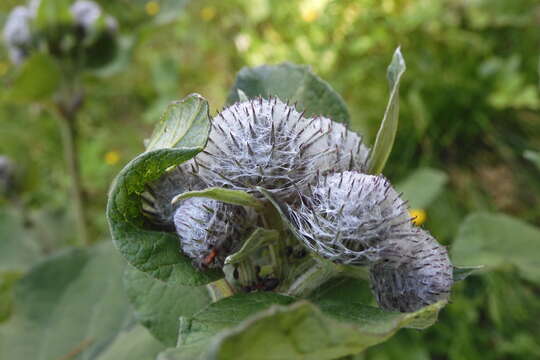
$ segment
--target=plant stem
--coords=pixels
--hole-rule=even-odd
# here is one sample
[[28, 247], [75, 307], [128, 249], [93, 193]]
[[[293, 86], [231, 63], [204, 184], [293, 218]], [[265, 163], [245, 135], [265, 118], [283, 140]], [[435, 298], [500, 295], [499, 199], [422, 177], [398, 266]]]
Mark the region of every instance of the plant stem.
[[78, 245], [89, 245], [89, 240], [87, 227], [84, 196], [81, 178], [80, 174], [79, 157], [77, 142], [77, 131], [76, 127], [77, 113], [79, 106], [62, 106], [62, 104], [58, 104], [58, 119], [62, 135], [64, 155], [71, 184], [71, 191], [73, 208], [77, 230], [78, 238]]
[[329, 261], [314, 261], [312, 266], [298, 277], [295, 280], [286, 291], [287, 295], [299, 297], [306, 297], [323, 284], [340, 273], [340, 269], [331, 262]]

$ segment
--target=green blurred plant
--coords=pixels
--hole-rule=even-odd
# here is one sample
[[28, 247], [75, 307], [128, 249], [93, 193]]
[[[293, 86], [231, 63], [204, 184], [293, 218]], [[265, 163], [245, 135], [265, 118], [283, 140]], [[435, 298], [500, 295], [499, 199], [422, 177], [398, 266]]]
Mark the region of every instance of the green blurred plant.
[[91, 1], [79, 0], [70, 5], [70, 1], [37, 0], [29, 3], [27, 7], [18, 5], [9, 15], [4, 28], [4, 40], [12, 62], [18, 66], [5, 97], [8, 101], [12, 101], [24, 103], [39, 102], [53, 112], [58, 120], [64, 148], [64, 155], [71, 181], [71, 197], [77, 226], [78, 240], [80, 244], [87, 244], [91, 241], [88, 236], [86, 208], [80, 171], [78, 141], [78, 115], [84, 101], [84, 89], [81, 79], [85, 71], [102, 67], [114, 59], [116, 51], [116, 20], [110, 16], [103, 14], [99, 5]]

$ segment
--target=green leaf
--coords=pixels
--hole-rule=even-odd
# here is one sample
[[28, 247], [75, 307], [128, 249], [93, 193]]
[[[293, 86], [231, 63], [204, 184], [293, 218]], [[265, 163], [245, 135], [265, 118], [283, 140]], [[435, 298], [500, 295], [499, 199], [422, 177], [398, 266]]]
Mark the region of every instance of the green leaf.
[[430, 168], [419, 168], [407, 177], [403, 182], [399, 183], [396, 187], [398, 191], [403, 192], [403, 198], [409, 201], [410, 208], [417, 209], [426, 209], [437, 197], [441, 192], [448, 179], [447, 175], [442, 171]]
[[61, 76], [60, 68], [54, 59], [49, 55], [42, 53], [36, 53], [24, 62], [15, 75], [12, 85], [7, 94], [8, 98], [13, 101], [27, 102], [44, 100], [53, 95], [60, 86]]
[[210, 305], [206, 308], [193, 316], [189, 318], [182, 318], [180, 325], [180, 336], [178, 342], [180, 348], [184, 345], [193, 345], [201, 342], [206, 343], [214, 335], [224, 329], [237, 325], [249, 316], [268, 308], [274, 304], [289, 304], [293, 302], [293, 298], [275, 293], [269, 292], [256, 292], [254, 293], [239, 293], [231, 297], [226, 298]]
[[191, 191], [180, 194], [173, 198], [174, 199], [170, 202], [174, 204], [193, 197], [200, 197], [207, 198], [230, 204], [244, 206], [252, 207], [260, 211], [264, 207], [263, 203], [252, 195], [244, 191], [227, 189], [215, 187], [211, 187], [200, 191]]
[[526, 150], [523, 154], [523, 155], [526, 159], [530, 161], [540, 170], [540, 152], [538, 151]]
[[174, 346], [178, 340], [179, 317], [189, 317], [202, 309], [212, 302], [206, 286], [192, 287], [162, 282], [150, 276], [131, 267], [127, 267], [124, 277], [124, 283], [127, 295], [135, 311], [135, 316], [140, 323], [147, 327], [150, 332], [165, 345]]
[[374, 174], [378, 174], [382, 172], [390, 154], [392, 149], [397, 131], [399, 119], [399, 87], [401, 76], [405, 72], [406, 66], [399, 47], [395, 51], [392, 61], [387, 70], [387, 74], [390, 90], [390, 96], [385, 113], [376, 137], [375, 143], [371, 152], [368, 165], [369, 173]]
[[279, 233], [277, 230], [273, 230], [262, 228], [256, 228], [252, 233], [245, 241], [240, 250], [229, 256], [225, 259], [225, 264], [233, 264], [238, 263], [244, 260], [248, 257], [254, 252], [260, 249], [265, 244], [279, 240]]
[[499, 213], [488, 213], [478, 212], [468, 216], [460, 227], [457, 237], [454, 242], [451, 251], [452, 258], [454, 263], [466, 266], [472, 266], [476, 264], [482, 264], [489, 268], [502, 268], [514, 265], [520, 272], [523, 277], [533, 282], [540, 283], [540, 234], [539, 229], [521, 220]]
[[147, 183], [157, 180], [169, 168], [180, 164], [190, 159], [203, 149], [207, 141], [210, 122], [207, 103], [200, 95], [191, 95], [172, 105], [167, 110], [150, 141], [147, 151], [134, 159], [124, 167], [113, 183], [109, 196], [107, 215], [114, 243], [130, 264], [160, 280], [176, 282], [185, 285], [200, 285], [208, 283], [222, 276], [221, 271], [211, 270], [202, 272], [193, 267], [190, 259], [179, 252], [177, 234], [152, 229], [142, 213], [140, 196]]
[[260, 96], [267, 98], [271, 96], [275, 96], [290, 103], [295, 103], [299, 111], [306, 111], [306, 116], [311, 117], [321, 115], [342, 123], [349, 124], [350, 117], [345, 103], [339, 94], [334, 91], [329, 84], [314, 74], [308, 66], [285, 63], [271, 66], [267, 65], [251, 68], [244, 67], [237, 75], [236, 81], [229, 93], [227, 103], [231, 104], [240, 100], [238, 89], [243, 91], [248, 98], [253, 98]]
[[158, 341], [142, 326], [136, 324], [132, 329], [120, 333], [112, 344], [108, 346], [106, 350], [99, 355], [95, 360], [144, 360], [153, 359], [157, 356], [159, 352], [163, 351], [165, 347]]
[[193, 267], [190, 259], [180, 253], [177, 235], [173, 233], [151, 229], [141, 210], [140, 194], [145, 190], [145, 184], [159, 178], [169, 167], [178, 165], [190, 159], [203, 149], [199, 147], [190, 149], [160, 149], [141, 154], [127, 164], [114, 181], [111, 188], [107, 209], [108, 221], [114, 244], [131, 265], [144, 272], [160, 280], [174, 282], [185, 285], [200, 285], [208, 283], [223, 276], [221, 272], [211, 270], [202, 272]]
[[15, 291], [16, 301], [16, 310], [10, 320], [2, 329], [2, 339], [5, 343], [0, 345], [0, 359], [66, 359], [68, 355], [73, 354], [68, 358], [88, 359], [112, 340], [121, 329], [132, 320], [131, 309], [122, 288], [121, 275], [124, 265], [121, 259], [109, 243], [103, 243], [98, 246], [87, 249], [71, 249], [49, 258], [32, 268], [27, 275], [17, 282]]
[[28, 231], [24, 228], [22, 214], [6, 209], [0, 209], [0, 243], [0, 323], [8, 319], [12, 312], [14, 302], [13, 295], [13, 288], [17, 281], [24, 273], [29, 268], [40, 258], [40, 251], [33, 238]]
[[441, 308], [441, 304], [435, 304], [410, 314], [390, 313], [374, 308], [355, 306], [349, 307], [353, 314], [345, 315], [346, 319], [354, 318], [354, 322], [337, 320], [342, 314], [334, 312], [333, 316], [328, 316], [314, 305], [307, 302], [302, 301], [289, 306], [275, 306], [248, 319], [232, 330], [221, 333], [214, 341], [209, 353], [208, 359], [232, 360], [255, 359], [312, 359], [317, 360], [334, 359], [362, 352], [367, 348], [384, 341], [393, 335], [397, 330], [433, 313], [437, 312]]
[[14, 272], [24, 272], [34, 264], [40, 258], [40, 250], [34, 239], [24, 227], [22, 215], [17, 212], [5, 209], [0, 209], [0, 235], [0, 273], [5, 271]]
[[46, 29], [50, 27], [56, 27], [62, 24], [68, 24], [73, 21], [70, 9], [71, 1], [69, 0], [41, 0], [38, 7], [37, 12], [37, 16], [35, 22], [36, 26], [41, 29]]
[[460, 267], [458, 267], [454, 266], [453, 271], [453, 281], [455, 282], [465, 280], [467, 277], [483, 268], [483, 266]]
[[208, 107], [208, 102], [201, 96], [197, 94], [192, 94], [179, 101], [171, 103], [167, 108], [155, 130], [151, 137], [148, 141], [146, 151], [151, 151], [164, 148], [201, 147], [205, 147], [210, 128], [210, 119]]

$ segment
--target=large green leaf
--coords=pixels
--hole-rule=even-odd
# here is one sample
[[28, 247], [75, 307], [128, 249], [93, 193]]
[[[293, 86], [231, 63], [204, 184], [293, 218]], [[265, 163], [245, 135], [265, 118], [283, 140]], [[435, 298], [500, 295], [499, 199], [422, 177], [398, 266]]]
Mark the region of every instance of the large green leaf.
[[451, 252], [454, 263], [467, 266], [478, 264], [482, 264], [489, 268], [503, 268], [509, 265], [514, 266], [519, 269], [522, 276], [531, 281], [540, 283], [540, 238], [540, 230], [535, 227], [520, 220], [503, 214], [478, 212], [471, 214], [465, 219], [453, 244]]
[[[141, 154], [127, 164], [114, 181], [110, 191], [107, 209], [107, 215], [114, 244], [131, 265], [142, 271], [146, 272], [158, 279], [186, 285], [199, 285], [208, 283], [223, 275], [218, 271], [211, 271], [201, 272], [193, 267], [190, 259], [180, 253], [177, 237], [174, 233], [153, 229], [142, 213], [140, 195], [144, 192], [146, 184], [156, 180], [169, 168], [180, 164], [190, 159], [203, 149], [207, 139], [200, 132], [187, 130], [184, 137], [193, 135], [193, 139], [185, 140], [179, 136], [175, 136], [166, 141], [160, 142], [161, 146], [188, 143], [198, 146], [191, 148], [161, 148]], [[164, 121], [172, 128], [186, 128], [181, 123], [185, 121], [190, 122], [192, 111], [179, 111], [171, 114], [171, 119]], [[184, 101], [177, 105], [192, 108], [192, 101]], [[204, 105], [198, 109], [207, 115], [203, 118], [210, 121]], [[197, 127], [202, 128], [201, 122], [202, 118], [197, 121]]]
[[371, 152], [368, 165], [369, 173], [374, 174], [378, 174], [382, 172], [390, 154], [392, 149], [397, 131], [399, 119], [399, 86], [401, 77], [406, 68], [401, 52], [399, 47], [395, 52], [392, 61], [388, 68], [387, 74], [390, 90], [390, 96], [384, 116], [377, 134], [375, 142]]
[[124, 283], [127, 295], [134, 308], [137, 320], [147, 327], [152, 334], [164, 344], [170, 346], [174, 346], [178, 340], [179, 317], [189, 317], [198, 311], [210, 304], [211, 300], [206, 286], [192, 287], [175, 284], [165, 283], [131, 267], [126, 270], [124, 277]]
[[198, 313], [191, 317], [181, 319], [180, 335], [178, 345], [180, 347], [208, 341], [214, 335], [224, 329], [237, 325], [249, 316], [266, 309], [275, 304], [289, 304], [293, 302], [293, 298], [275, 293], [269, 292], [257, 292], [253, 293], [239, 293], [231, 297], [225, 298], [217, 302], [210, 305]]
[[124, 265], [120, 257], [108, 242], [93, 248], [69, 250], [47, 259], [30, 270], [28, 274], [17, 282], [15, 291], [16, 299], [16, 310], [10, 320], [1, 328], [3, 344], [0, 344], [0, 359], [90, 359], [114, 338], [118, 332], [132, 320], [131, 309], [122, 288], [121, 275]]
[[11, 314], [13, 305], [13, 287], [26, 270], [32, 266], [40, 258], [40, 252], [38, 246], [29, 232], [24, 227], [21, 213], [5, 209], [0, 209], [0, 250], [0, 322], [6, 321]]
[[31, 235], [24, 227], [22, 214], [6, 209], [0, 209], [0, 243], [0, 274], [4, 271], [16, 271], [21, 272], [25, 271], [32, 266], [35, 261], [40, 257], [40, 251], [37, 244]]
[[409, 201], [409, 207], [417, 209], [425, 209], [434, 201], [441, 192], [447, 180], [447, 175], [442, 171], [430, 168], [419, 168], [407, 177], [403, 182], [399, 183], [396, 187], [398, 191], [403, 192], [403, 197]]
[[345, 103], [339, 94], [334, 91], [329, 84], [314, 74], [308, 66], [284, 63], [277, 65], [267, 65], [251, 68], [243, 68], [237, 75], [236, 81], [229, 93], [228, 103], [231, 104], [239, 100], [239, 90], [243, 91], [248, 98], [253, 98], [259, 96], [266, 98], [270, 96], [275, 96], [290, 103], [297, 103], [297, 108], [301, 111], [306, 111], [306, 116], [313, 116], [322, 115], [335, 121], [347, 124], [350, 117]]
[[[343, 314], [347, 321], [339, 321], [339, 314], [327, 315], [311, 303], [303, 301], [287, 306], [273, 306], [250, 317], [232, 329], [221, 332], [212, 342], [211, 346], [205, 355], [197, 358], [212, 360], [229, 360], [258, 359], [262, 360], [291, 359], [313, 360], [336, 359], [361, 352], [368, 347], [386, 340], [399, 329], [410, 324], [427, 315], [438, 311], [442, 304], [434, 304], [415, 313], [406, 314], [385, 312], [376, 308], [364, 307], [354, 307], [350, 309], [357, 316], [354, 322], [348, 321], [352, 316]], [[170, 350], [158, 358], [171, 360], [186, 359], [181, 347], [175, 350]]]
[[137, 325], [132, 328], [119, 334], [113, 343], [107, 347], [107, 349], [98, 356], [95, 360], [146, 360], [155, 359], [159, 352], [163, 351], [165, 347], [157, 340], [142, 326]]
[[61, 75], [59, 66], [51, 56], [43, 53], [36, 53], [27, 59], [17, 71], [7, 95], [10, 100], [25, 102], [45, 100], [54, 94], [60, 85]]
[[166, 148], [196, 147], [205, 146], [208, 136], [210, 128], [210, 123], [208, 109], [208, 102], [201, 96], [197, 94], [192, 94], [187, 97], [179, 101], [171, 103], [167, 108], [153, 134], [148, 141], [146, 150], [149, 151]]

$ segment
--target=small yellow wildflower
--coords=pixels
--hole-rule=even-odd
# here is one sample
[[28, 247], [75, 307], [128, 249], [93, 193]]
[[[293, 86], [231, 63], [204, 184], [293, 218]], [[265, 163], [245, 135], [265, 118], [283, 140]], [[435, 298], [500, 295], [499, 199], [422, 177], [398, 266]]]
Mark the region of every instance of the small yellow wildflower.
[[216, 15], [216, 10], [214, 7], [210, 6], [205, 6], [207, 7], [202, 8], [200, 12], [200, 16], [203, 21], [207, 22], [213, 20]]
[[319, 13], [316, 9], [310, 8], [308, 8], [301, 11], [301, 16], [304, 21], [310, 23], [314, 21], [318, 18], [320, 14]]
[[5, 62], [0, 62], [0, 76], [4, 76], [7, 72], [9, 67], [9, 64]]
[[116, 165], [120, 160], [120, 155], [118, 151], [114, 150], [107, 152], [104, 157], [105, 163], [112, 166], [112, 165]]
[[427, 217], [425, 210], [421, 209], [413, 209], [409, 210], [409, 213], [413, 219], [412, 221], [414, 225], [419, 226], [423, 224], [426, 221]]
[[154, 16], [158, 14], [160, 10], [160, 6], [158, 2], [156, 1], [150, 1], [146, 3], [145, 8], [146, 13], [150, 16]]

